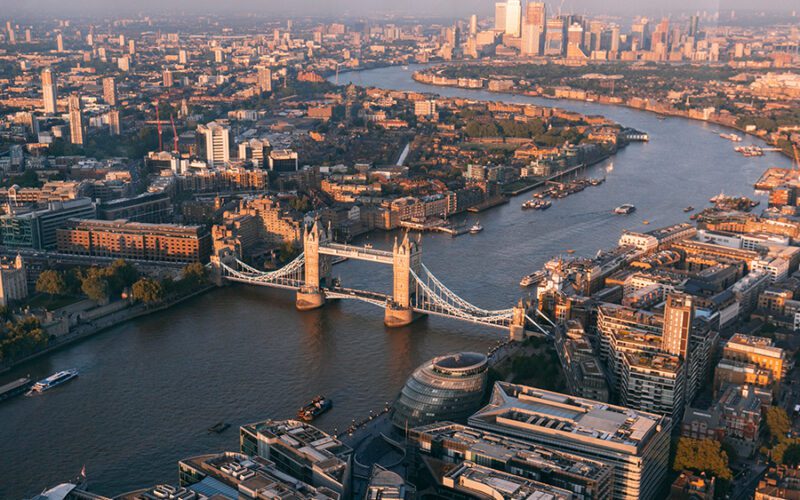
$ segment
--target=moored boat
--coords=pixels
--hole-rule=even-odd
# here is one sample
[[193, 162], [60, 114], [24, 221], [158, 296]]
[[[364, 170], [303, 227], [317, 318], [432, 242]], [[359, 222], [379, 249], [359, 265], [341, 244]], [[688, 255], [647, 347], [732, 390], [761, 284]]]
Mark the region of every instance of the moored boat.
[[537, 271], [527, 275], [522, 278], [520, 282], [520, 286], [527, 287], [539, 283], [545, 279], [546, 275], [544, 271]]
[[30, 395], [44, 392], [64, 383], [78, 376], [78, 369], [70, 369], [68, 370], [60, 371], [50, 376], [35, 383], [27, 394]]
[[316, 397], [310, 402], [298, 410], [297, 417], [304, 421], [309, 422], [325, 412], [331, 409], [333, 405], [332, 400], [321, 395]]
[[482, 231], [483, 227], [481, 226], [480, 222], [477, 222], [471, 226], [469, 230], [470, 234], [476, 234]]

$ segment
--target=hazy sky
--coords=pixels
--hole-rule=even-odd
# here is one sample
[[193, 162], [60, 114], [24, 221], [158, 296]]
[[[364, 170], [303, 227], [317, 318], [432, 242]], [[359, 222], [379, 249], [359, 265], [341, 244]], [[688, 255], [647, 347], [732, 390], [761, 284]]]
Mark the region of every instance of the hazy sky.
[[[460, 17], [475, 13], [483, 17], [491, 16], [494, 0], [160, 0], [0, 0], [0, 5], [14, 12], [32, 15], [46, 13], [71, 15], [151, 12], [155, 13], [166, 9], [200, 13], [245, 12], [273, 13], [278, 16], [310, 14], [318, 16], [376, 16], [388, 13], [403, 15]], [[790, 11], [798, 8], [798, 0], [665, 0], [558, 0], [547, 2], [549, 12], [556, 12], [561, 4], [563, 12], [625, 14], [669, 12], [679, 10], [704, 10], [753, 9]]]

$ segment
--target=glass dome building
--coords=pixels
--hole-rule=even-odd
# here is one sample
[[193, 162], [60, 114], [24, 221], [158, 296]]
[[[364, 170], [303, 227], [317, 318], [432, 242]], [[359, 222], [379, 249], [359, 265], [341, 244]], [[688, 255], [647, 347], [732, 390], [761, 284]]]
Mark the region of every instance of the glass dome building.
[[488, 379], [488, 358], [483, 354], [471, 352], [463, 352], [436, 357], [416, 369], [405, 384], [393, 406], [391, 418], [394, 425], [402, 430], [444, 420], [464, 423], [471, 414], [480, 409]]

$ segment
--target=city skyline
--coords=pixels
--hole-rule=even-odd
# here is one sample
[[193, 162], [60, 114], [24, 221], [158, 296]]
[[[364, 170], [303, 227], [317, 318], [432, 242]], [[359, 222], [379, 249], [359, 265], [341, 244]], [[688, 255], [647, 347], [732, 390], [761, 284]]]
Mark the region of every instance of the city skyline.
[[[99, 0], [79, 0], [67, 3], [54, 0], [34, 0], [23, 5], [12, 6], [9, 13], [42, 18], [51, 15], [85, 16], [126, 14], [125, 15], [174, 12], [218, 14], [252, 14], [283, 17], [292, 16], [324, 18], [328, 19], [365, 17], [377, 19], [389, 15], [426, 18], [430, 17], [453, 18], [477, 14], [482, 17], [491, 17], [495, 2], [484, 0], [446, 0], [435, 2], [412, 0], [399, 4], [385, 0], [339, 0], [331, 2], [316, 0], [300, 0], [289, 4], [272, 0], [233, 0], [223, 5], [213, 0], [144, 0], [133, 5], [112, 4]], [[633, 15], [644, 13], [648, 15], [667, 15], [677, 13], [714, 12], [727, 12], [734, 9], [743, 12], [792, 12], [799, 8], [793, 0], [771, 0], [760, 3], [757, 7], [745, 0], [678, 0], [674, 1], [654, 0], [638, 2], [634, 6], [623, 0], [604, 1], [596, 0], [566, 0], [547, 2], [548, 11], [554, 13]]]

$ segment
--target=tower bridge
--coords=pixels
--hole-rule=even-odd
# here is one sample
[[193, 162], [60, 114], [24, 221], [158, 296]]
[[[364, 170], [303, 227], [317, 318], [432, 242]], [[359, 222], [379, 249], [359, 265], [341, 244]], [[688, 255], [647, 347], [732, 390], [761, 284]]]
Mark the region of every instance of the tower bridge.
[[[528, 302], [521, 300], [511, 308], [499, 310], [488, 310], [471, 304], [446, 287], [422, 262], [421, 240], [410, 238], [407, 232], [399, 242], [396, 238], [392, 251], [381, 250], [332, 242], [329, 233], [316, 222], [303, 232], [303, 252], [294, 260], [277, 270], [265, 272], [248, 265], [234, 256], [214, 256], [211, 263], [218, 285], [227, 281], [292, 290], [296, 291], [296, 305], [299, 310], [309, 310], [321, 307], [329, 300], [350, 299], [369, 303], [384, 308], [384, 323], [391, 328], [408, 325], [420, 316], [430, 314], [493, 327], [508, 329], [513, 339], [523, 339], [526, 331], [550, 336], [549, 330], [530, 316], [537, 316], [545, 325], [554, 326], [552, 322]], [[360, 260], [392, 266], [392, 292], [387, 294], [344, 287], [331, 277], [332, 257]]]

